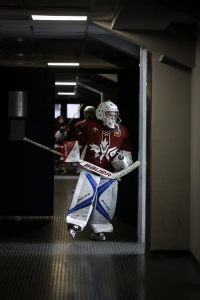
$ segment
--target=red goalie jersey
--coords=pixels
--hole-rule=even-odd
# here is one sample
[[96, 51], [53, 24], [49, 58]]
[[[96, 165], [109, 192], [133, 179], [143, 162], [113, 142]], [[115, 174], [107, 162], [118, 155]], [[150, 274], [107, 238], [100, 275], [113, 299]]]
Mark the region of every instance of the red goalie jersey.
[[128, 131], [123, 125], [119, 124], [119, 130], [115, 129], [110, 129], [103, 126], [102, 121], [97, 119], [93, 119], [88, 122], [81, 124], [72, 136], [71, 140], [77, 140], [79, 143], [79, 145], [84, 147], [81, 154], [81, 159], [82, 159], [107, 170], [113, 172], [114, 168], [112, 167], [111, 162], [119, 153], [120, 150], [124, 150], [132, 153], [132, 146], [130, 136]]

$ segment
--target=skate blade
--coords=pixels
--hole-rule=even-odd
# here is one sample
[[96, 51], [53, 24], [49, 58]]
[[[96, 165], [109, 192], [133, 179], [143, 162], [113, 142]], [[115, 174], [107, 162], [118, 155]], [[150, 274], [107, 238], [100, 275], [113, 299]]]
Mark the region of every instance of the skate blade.
[[70, 230], [69, 232], [73, 239], [75, 236], [76, 232], [74, 230]]
[[90, 239], [100, 241], [106, 241], [106, 239], [105, 234], [100, 235], [93, 233], [90, 235]]

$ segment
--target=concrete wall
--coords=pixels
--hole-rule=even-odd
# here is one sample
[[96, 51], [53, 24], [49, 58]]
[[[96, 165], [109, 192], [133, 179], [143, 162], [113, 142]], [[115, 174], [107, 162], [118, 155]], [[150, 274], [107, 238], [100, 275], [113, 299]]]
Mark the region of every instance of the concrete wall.
[[190, 248], [195, 257], [196, 257], [200, 263], [200, 35], [197, 39], [196, 50], [196, 66], [193, 70], [192, 75], [192, 82], [191, 105], [191, 194], [190, 217], [191, 220], [190, 225]]
[[[198, 131], [199, 126], [198, 122], [198, 109], [200, 105], [198, 101], [200, 85], [198, 81], [198, 67], [194, 71], [194, 81], [191, 88], [191, 78], [192, 68], [195, 68], [195, 34], [190, 31], [165, 31], [167, 32], [151, 31], [144, 32], [138, 31], [113, 30], [110, 22], [94, 22], [97, 26], [112, 34], [122, 38], [137, 45], [142, 46], [152, 53], [152, 87], [151, 120], [147, 122], [150, 128], [146, 131], [150, 133], [148, 154], [150, 152], [150, 157], [147, 163], [149, 177], [147, 178], [148, 184], [147, 215], [148, 220], [147, 227], [148, 250], [181, 250], [200, 249], [200, 239], [198, 235], [200, 223], [198, 204], [198, 181], [200, 169], [195, 163], [199, 154], [198, 147], [199, 140]], [[192, 126], [195, 130], [194, 133], [192, 128], [192, 179], [191, 184], [192, 188], [191, 193], [192, 198], [191, 209], [191, 234], [190, 231], [190, 173], [191, 151], [191, 95], [195, 92], [193, 96], [192, 121]], [[190, 244], [190, 233], [191, 235], [191, 247]], [[163, 58], [162, 62], [158, 61]], [[147, 105], [149, 109], [149, 103]]]
[[[197, 44], [195, 40], [195, 35], [188, 31], [167, 32], [164, 34], [158, 31], [150, 32], [152, 31], [144, 32], [112, 30], [112, 26], [111, 22], [94, 22], [97, 26], [115, 35], [145, 48], [152, 52], [152, 101], [150, 127], [146, 130], [151, 133], [150, 140], [150, 159], [147, 163], [150, 170], [150, 175], [147, 179], [149, 183], [150, 196], [147, 200], [147, 210], [150, 206], [150, 213], [147, 231], [151, 250], [191, 250], [195, 257], [200, 261], [200, 152], [200, 40], [200, 36], [197, 36]], [[168, 65], [158, 61], [164, 54], [164, 60]], [[183, 66], [189, 68], [184, 70]]]
[[191, 111], [190, 99], [191, 95], [191, 73], [189, 69], [177, 68], [159, 62], [159, 54], [152, 52], [152, 99], [151, 140], [150, 151], [151, 155], [150, 160], [150, 217], [151, 221], [150, 244], [151, 250], [189, 250], [190, 246], [189, 241], [190, 229], [190, 129], [191, 119], [190, 115]]

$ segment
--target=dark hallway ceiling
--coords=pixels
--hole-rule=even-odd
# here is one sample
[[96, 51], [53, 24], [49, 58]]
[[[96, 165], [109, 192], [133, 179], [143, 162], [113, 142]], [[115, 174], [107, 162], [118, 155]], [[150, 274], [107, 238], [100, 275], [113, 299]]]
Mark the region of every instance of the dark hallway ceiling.
[[[26, 1], [9, 0], [5, 1], [0, 1], [0, 67], [9, 67], [48, 68], [47, 62], [76, 62], [80, 64], [79, 68], [88, 69], [104, 69], [112, 70], [112, 74], [116, 70], [137, 68], [139, 64], [139, 54], [140, 46], [133, 43], [124, 38], [117, 36], [116, 32], [133, 31], [158, 31], [162, 32], [172, 30], [194, 30], [198, 31], [200, 14], [192, 0], [188, 6], [182, 1], [165, 1], [113, 0], [71, 0], [65, 1], [57, 0], [56, 2], [52, 0], [40, 1], [36, 0], [32, 1]], [[96, 86], [101, 90], [107, 84], [106, 93], [115, 95], [114, 94], [117, 77], [113, 75], [109, 77], [100, 75], [96, 76], [85, 75], [81, 77], [85, 84], [88, 80], [88, 85]], [[51, 15], [88, 16], [86, 21], [33, 21], [31, 15]], [[78, 87], [79, 89], [86, 98], [88, 93], [91, 94], [91, 90]]]

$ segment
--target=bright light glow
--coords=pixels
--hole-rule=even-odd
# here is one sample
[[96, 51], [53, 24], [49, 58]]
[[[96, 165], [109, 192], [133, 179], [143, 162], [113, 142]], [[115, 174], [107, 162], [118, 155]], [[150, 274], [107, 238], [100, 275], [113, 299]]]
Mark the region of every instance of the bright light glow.
[[61, 104], [55, 104], [54, 117], [56, 118], [61, 115]]
[[45, 20], [62, 21], [83, 21], [87, 20], [87, 16], [58, 16], [42, 15], [31, 15], [32, 19], [35, 20]]
[[58, 92], [58, 95], [74, 95], [76, 93], [64, 92]]
[[48, 63], [49, 66], [79, 66], [79, 63]]
[[79, 110], [80, 104], [67, 104], [66, 107], [67, 113], [67, 117], [68, 119], [74, 117], [74, 119], [76, 119], [80, 118], [80, 109], [77, 113], [78, 108]]
[[55, 85], [70, 85], [75, 86], [76, 84], [76, 82], [55, 82]]

